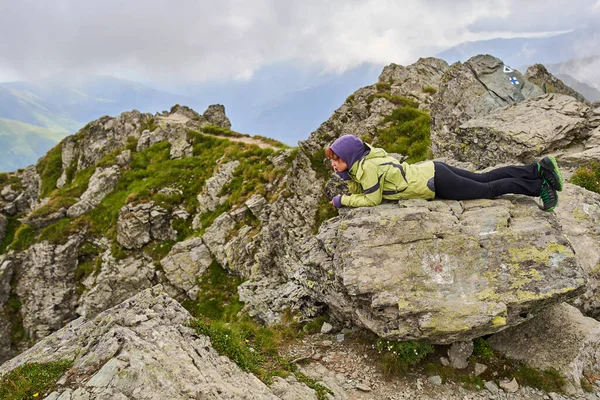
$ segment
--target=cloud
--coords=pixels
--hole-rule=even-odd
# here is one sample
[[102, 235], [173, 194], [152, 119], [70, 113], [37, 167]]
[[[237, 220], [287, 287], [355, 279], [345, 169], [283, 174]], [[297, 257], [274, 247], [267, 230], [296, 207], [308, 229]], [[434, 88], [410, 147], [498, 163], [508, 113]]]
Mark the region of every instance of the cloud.
[[[581, 24], [589, 19], [590, 9], [598, 7], [598, 1], [583, 1], [533, 0], [525, 6], [515, 0], [462, 0], [450, 2], [439, 0], [408, 0], [401, 2], [390, 0], [287, 0], [240, 0], [202, 1], [182, 0], [175, 2], [164, 0], [129, 1], [107, 0], [96, 2], [69, 0], [24, 0], [0, 4], [0, 75], [30, 79], [56, 73], [101, 73], [143, 80], [198, 82], [219, 79], [248, 79], [261, 67], [279, 62], [316, 65], [326, 71], [341, 71], [366, 62], [382, 64], [414, 62], [418, 57], [433, 55], [436, 51], [465, 41], [543, 31], [575, 28], [567, 23], [567, 18]], [[552, 13], [562, 18], [548, 18]]]

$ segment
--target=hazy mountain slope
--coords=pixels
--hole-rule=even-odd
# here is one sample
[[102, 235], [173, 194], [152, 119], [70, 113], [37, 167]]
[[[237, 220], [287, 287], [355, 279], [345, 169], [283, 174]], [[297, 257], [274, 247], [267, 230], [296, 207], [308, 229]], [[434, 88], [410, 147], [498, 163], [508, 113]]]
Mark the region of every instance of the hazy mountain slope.
[[49, 129], [25, 123], [18, 121], [0, 118], [0, 172], [13, 171], [27, 165], [35, 164], [39, 158], [64, 137], [65, 133], [53, 131]]
[[596, 101], [600, 101], [600, 90], [578, 80], [567, 74], [562, 74], [558, 73], [556, 76], [560, 79], [566, 84], [575, 90], [580, 93], [588, 100], [592, 102]]
[[492, 54], [502, 60], [508, 65], [517, 68], [524, 65], [531, 65], [537, 63], [545, 64], [557, 63], [568, 60], [598, 54], [599, 50], [597, 45], [600, 39], [600, 31], [598, 27], [586, 27], [562, 34], [547, 37], [535, 38], [525, 38], [495, 39], [462, 43], [436, 55], [450, 63], [458, 61], [464, 61], [478, 54]]

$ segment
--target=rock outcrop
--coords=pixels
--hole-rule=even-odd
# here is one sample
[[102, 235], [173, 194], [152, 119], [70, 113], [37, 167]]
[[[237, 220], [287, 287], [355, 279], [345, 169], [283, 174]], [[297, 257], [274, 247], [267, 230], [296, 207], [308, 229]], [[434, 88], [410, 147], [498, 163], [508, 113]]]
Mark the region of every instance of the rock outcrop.
[[117, 240], [125, 249], [136, 249], [140, 248], [154, 240], [174, 240], [176, 235], [170, 225], [170, 216], [166, 209], [151, 203], [142, 203], [135, 205], [126, 205], [119, 211], [119, 219], [117, 225]]
[[67, 398], [77, 400], [96, 398], [124, 399], [129, 398], [164, 399], [286, 399], [295, 393], [297, 399], [316, 399], [315, 393], [302, 384], [279, 378], [275, 378], [278, 395], [251, 374], [244, 372], [230, 360], [219, 355], [211, 346], [209, 338], [199, 335], [187, 325], [191, 316], [181, 305], [166, 295], [160, 286], [155, 286], [89, 320], [79, 318], [17, 357], [0, 366], [0, 377], [24, 363], [73, 360], [72, 368], [58, 381], [57, 389], [45, 399]]
[[421, 58], [415, 63], [405, 67], [397, 64], [391, 64], [385, 67], [379, 77], [379, 83], [384, 84], [390, 84], [390, 89], [391, 95], [409, 96], [418, 100], [422, 107], [427, 108], [431, 104], [434, 94], [439, 90], [443, 74], [448, 70], [449, 66], [445, 61], [435, 58]]
[[431, 140], [434, 157], [447, 157], [465, 162], [458, 127], [472, 118], [483, 116], [498, 108], [507, 106], [521, 102], [527, 99], [543, 95], [543, 91], [535, 85], [527, 81], [521, 73], [506, 66], [501, 60], [489, 55], [480, 55], [472, 58], [463, 64], [459, 63], [453, 64], [444, 74], [439, 92], [431, 106], [432, 116]]
[[526, 100], [515, 105], [499, 108], [485, 115], [471, 119], [455, 129], [456, 135], [452, 145], [461, 149], [460, 155], [455, 155], [460, 161], [471, 161], [478, 169], [503, 163], [518, 164], [536, 161], [544, 155], [582, 143], [589, 138], [594, 127], [589, 121], [592, 115], [592, 110], [584, 104], [569, 96], [558, 94], [548, 94], [535, 98]]
[[576, 100], [589, 106], [592, 104], [579, 93], [565, 84], [559, 79], [549, 72], [543, 64], [535, 64], [527, 68], [525, 79], [541, 88], [544, 93], [556, 93], [568, 95], [576, 99]]
[[41, 178], [33, 165], [19, 172], [7, 174], [7, 182], [0, 185], [0, 212], [8, 216], [14, 216], [31, 210], [37, 204], [41, 186]]
[[489, 340], [494, 349], [500, 351], [510, 358], [522, 361], [533, 367], [543, 370], [551, 368], [561, 373], [567, 380], [567, 384], [564, 389], [567, 393], [576, 394], [581, 390], [581, 381], [587, 375], [600, 373], [600, 367], [598, 363], [600, 356], [600, 322], [588, 317], [583, 316], [580, 311], [573, 307], [563, 303], [550, 307], [531, 320], [516, 328], [508, 329], [492, 336]]

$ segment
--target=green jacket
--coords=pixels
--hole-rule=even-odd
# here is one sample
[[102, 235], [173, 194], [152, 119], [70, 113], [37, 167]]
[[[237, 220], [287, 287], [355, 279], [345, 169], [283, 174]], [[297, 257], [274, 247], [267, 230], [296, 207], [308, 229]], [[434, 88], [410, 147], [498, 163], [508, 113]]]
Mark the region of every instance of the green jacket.
[[354, 163], [351, 167], [349, 173], [352, 180], [347, 182], [352, 195], [343, 195], [341, 199], [342, 205], [351, 207], [372, 206], [380, 204], [382, 199], [393, 200], [418, 198], [425, 199], [433, 199], [435, 195], [433, 182], [434, 172], [434, 165], [432, 160], [417, 164], [400, 163], [395, 158], [389, 157], [384, 149], [368, 146], [372, 149], [366, 157]]

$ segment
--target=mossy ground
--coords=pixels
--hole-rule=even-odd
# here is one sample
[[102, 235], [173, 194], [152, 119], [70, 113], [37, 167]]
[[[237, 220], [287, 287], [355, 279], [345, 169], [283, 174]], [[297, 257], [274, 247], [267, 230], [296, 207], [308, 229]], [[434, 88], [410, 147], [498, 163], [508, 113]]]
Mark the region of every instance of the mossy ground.
[[[495, 353], [485, 338], [478, 338], [474, 340], [474, 353], [468, 360], [470, 366], [461, 370], [442, 365], [440, 361], [440, 357], [447, 357], [448, 345], [431, 345], [414, 341], [402, 342], [387, 341], [379, 338], [371, 332], [357, 331], [346, 336], [345, 342], [350, 346], [366, 352], [369, 358], [377, 364], [379, 373], [388, 378], [399, 378], [414, 374], [430, 376], [440, 376], [443, 382], [458, 384], [469, 390], [483, 390], [485, 381], [493, 381], [497, 383], [502, 380], [515, 378], [520, 385], [537, 388], [549, 392], [556, 392], [561, 393], [565, 382], [564, 376], [554, 370], [541, 371], [530, 367], [518, 361], [505, 358], [500, 354]], [[478, 376], [474, 374], [475, 363], [481, 363], [488, 367], [485, 372]]]
[[237, 288], [242, 281], [239, 277], [230, 275], [214, 261], [207, 271], [198, 281], [199, 291], [197, 300], [183, 302], [184, 306], [195, 317], [189, 324], [200, 333], [210, 337], [212, 346], [220, 353], [227, 356], [243, 370], [254, 374], [267, 384], [272, 383], [275, 376], [283, 377], [294, 374], [298, 380], [314, 389], [319, 399], [326, 399], [326, 394], [332, 392], [314, 380], [299, 373], [295, 364], [279, 355], [278, 348], [287, 341], [298, 340], [305, 332], [291, 314], [286, 316], [281, 324], [269, 328], [262, 326], [241, 312], [243, 305], [239, 300]]
[[7, 400], [21, 400], [39, 398], [43, 398], [53, 390], [57, 381], [71, 366], [72, 362], [68, 360], [45, 363], [28, 363], [16, 368], [0, 379], [0, 399]]
[[[95, 237], [105, 236], [116, 242], [116, 227], [120, 209], [127, 204], [153, 201], [157, 205], [170, 211], [177, 207], [184, 207], [188, 213], [194, 214], [198, 205], [197, 195], [201, 193], [206, 180], [212, 176], [219, 162], [239, 160], [241, 164], [234, 173], [234, 180], [224, 187], [221, 194], [230, 197], [217, 211], [202, 216], [204, 230], [220, 214], [242, 203], [257, 192], [271, 201], [277, 196], [277, 190], [267, 190], [269, 184], [277, 182], [285, 172], [285, 168], [277, 169], [267, 158], [279, 151], [268, 148], [262, 149], [256, 146], [205, 135], [199, 132], [189, 131], [188, 138], [193, 144], [193, 156], [178, 160], [170, 160], [170, 144], [166, 141], [154, 145], [140, 152], [133, 152], [130, 167], [124, 170], [114, 190], [104, 198], [96, 208], [77, 218], [64, 218], [42, 229], [36, 229], [28, 225], [19, 223], [16, 218], [10, 219], [7, 234], [0, 247], [3, 253], [8, 248], [19, 251], [25, 250], [37, 241], [47, 240], [53, 243], [64, 243], [71, 234], [84, 231]], [[56, 181], [60, 176], [62, 167], [61, 146], [56, 146], [37, 165], [42, 178], [42, 193], [51, 200], [31, 215], [36, 218], [43, 218], [61, 209], [70, 207], [84, 193], [96, 167], [113, 165], [117, 155], [124, 149], [119, 149], [103, 158], [96, 166], [69, 174], [66, 184], [61, 189], [56, 188]], [[173, 220], [173, 226], [177, 231], [177, 240], [181, 241], [191, 236], [201, 234], [203, 230], [196, 232], [191, 228], [191, 220]], [[168, 195], [159, 192], [166, 187], [178, 189]], [[154, 122], [148, 120], [144, 126], [149, 130]], [[130, 143], [126, 147], [134, 151], [137, 143]], [[209, 127], [207, 131], [223, 130]], [[149, 253], [156, 254], [152, 249]]]

